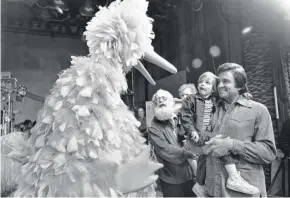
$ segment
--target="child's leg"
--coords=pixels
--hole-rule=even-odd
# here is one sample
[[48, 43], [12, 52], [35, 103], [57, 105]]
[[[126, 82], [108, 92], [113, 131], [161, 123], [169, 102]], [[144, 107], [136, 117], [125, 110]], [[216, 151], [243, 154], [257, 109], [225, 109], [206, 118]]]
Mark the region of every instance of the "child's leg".
[[235, 163], [235, 159], [232, 156], [228, 155], [226, 156], [220, 157], [220, 160], [224, 166], [229, 176], [226, 183], [227, 188], [228, 188], [235, 191], [241, 192], [247, 194], [255, 194], [259, 193], [259, 189], [256, 187], [250, 184], [240, 176], [240, 174], [236, 167]]
[[238, 177], [239, 175], [239, 173], [238, 172], [235, 164], [226, 164], [224, 165], [227, 172], [230, 178], [231, 177]]
[[200, 155], [197, 162], [197, 171], [196, 180], [199, 185], [203, 186], [205, 185], [206, 173], [206, 160], [207, 156], [205, 155]]
[[204, 188], [206, 176], [206, 155], [200, 155], [197, 162], [197, 170], [196, 179], [196, 183], [193, 187], [192, 189], [193, 191], [197, 196], [198, 197], [205, 197], [206, 195], [205, 188]]
[[188, 161], [193, 171], [195, 176], [196, 176], [197, 172], [197, 160], [195, 159], [188, 159]]
[[220, 160], [221, 162], [224, 166], [229, 176], [229, 178], [235, 178], [239, 177], [239, 173], [238, 173], [235, 163], [238, 161], [236, 160], [231, 155], [227, 155], [225, 156], [220, 157]]

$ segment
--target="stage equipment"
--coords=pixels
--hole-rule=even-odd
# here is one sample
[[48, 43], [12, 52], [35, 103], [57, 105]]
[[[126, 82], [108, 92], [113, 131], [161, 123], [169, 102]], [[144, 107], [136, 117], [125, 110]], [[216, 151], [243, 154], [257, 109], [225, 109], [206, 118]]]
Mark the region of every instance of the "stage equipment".
[[11, 72], [1, 72], [1, 135], [5, 135], [11, 132], [14, 120], [13, 111], [13, 102], [12, 94], [14, 93], [17, 86], [17, 79], [12, 77], [12, 76]]
[[28, 92], [26, 87], [22, 85], [18, 85], [18, 81], [17, 78], [13, 78], [11, 72], [1, 72], [1, 135], [5, 135], [11, 133], [15, 124], [15, 115], [20, 113], [22, 112], [18, 110], [14, 110], [14, 104], [15, 100], [18, 102], [23, 102], [23, 101], [25, 97], [44, 103], [44, 98], [35, 94]]

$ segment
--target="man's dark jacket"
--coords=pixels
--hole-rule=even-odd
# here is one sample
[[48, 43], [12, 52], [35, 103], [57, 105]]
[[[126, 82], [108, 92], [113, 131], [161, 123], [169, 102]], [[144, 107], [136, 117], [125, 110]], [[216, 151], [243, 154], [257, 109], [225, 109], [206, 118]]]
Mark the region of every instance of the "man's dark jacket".
[[193, 154], [182, 148], [180, 141], [178, 139], [178, 130], [180, 130], [180, 127], [177, 123], [177, 119], [175, 119], [174, 123], [169, 121], [170, 120], [164, 121], [160, 121], [154, 118], [150, 127], [149, 128], [149, 140], [151, 144], [154, 148], [154, 151], [157, 157], [158, 161], [165, 166], [159, 170], [158, 174], [160, 179], [166, 183], [175, 184], [179, 184], [184, 183], [192, 179], [193, 176], [191, 168], [187, 160], [189, 158], [194, 158]]

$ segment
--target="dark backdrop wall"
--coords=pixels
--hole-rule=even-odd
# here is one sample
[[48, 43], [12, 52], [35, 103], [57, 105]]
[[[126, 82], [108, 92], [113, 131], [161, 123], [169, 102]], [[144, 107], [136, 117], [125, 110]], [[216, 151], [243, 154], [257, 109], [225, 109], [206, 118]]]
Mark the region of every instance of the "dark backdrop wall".
[[[19, 84], [22, 84], [28, 88], [28, 91], [43, 97], [49, 94], [49, 90], [52, 88], [53, 84], [57, 78], [57, 74], [62, 70], [70, 66], [70, 56], [83, 55], [87, 54], [87, 49], [84, 43], [79, 39], [75, 39], [56, 37], [43, 36], [6, 32], [1, 32], [1, 71], [7, 71], [12, 72], [12, 75], [18, 79]], [[34, 120], [37, 113], [43, 104], [37, 101], [27, 98], [22, 102], [16, 102], [16, 109], [23, 111], [16, 116], [16, 123], [28, 119]]]

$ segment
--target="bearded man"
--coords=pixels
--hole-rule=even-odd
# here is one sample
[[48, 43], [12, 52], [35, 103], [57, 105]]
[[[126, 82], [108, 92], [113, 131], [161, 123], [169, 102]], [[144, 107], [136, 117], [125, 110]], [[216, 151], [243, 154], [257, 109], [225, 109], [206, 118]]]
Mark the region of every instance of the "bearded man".
[[174, 104], [175, 104], [173, 96], [167, 91], [159, 89], [154, 95], [152, 99], [154, 111], [154, 117], [151, 124], [149, 128], [149, 140], [154, 149], [155, 154], [159, 162], [165, 166], [158, 171], [162, 192], [164, 197], [195, 197], [195, 194], [191, 190], [194, 184], [193, 179], [193, 172], [189, 163], [188, 159], [194, 158], [193, 154], [182, 147], [178, 138], [179, 131], [181, 126], [178, 123], [177, 114], [176, 116], [175, 111]]

